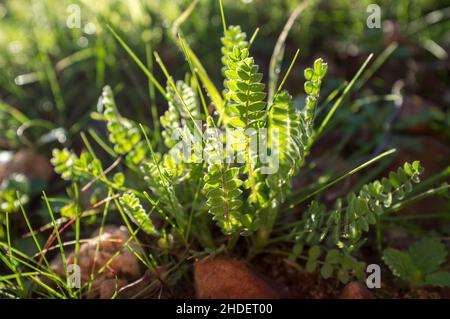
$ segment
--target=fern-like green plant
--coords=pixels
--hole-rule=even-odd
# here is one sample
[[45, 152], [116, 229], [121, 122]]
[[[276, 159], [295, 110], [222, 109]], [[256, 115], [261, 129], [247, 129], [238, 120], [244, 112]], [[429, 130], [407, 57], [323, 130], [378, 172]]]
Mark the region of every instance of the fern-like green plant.
[[214, 216], [213, 218], [225, 234], [231, 234], [239, 231], [242, 234], [247, 234], [252, 232], [254, 227], [254, 221], [252, 216], [243, 212], [243, 208], [242, 191], [241, 187], [243, 183], [239, 177], [240, 171], [238, 167], [231, 167], [225, 162], [221, 134], [222, 133], [212, 126], [212, 119], [208, 117], [209, 127], [206, 132], [207, 138], [205, 150], [208, 155], [208, 162], [207, 173], [204, 178], [205, 183], [203, 188], [205, 192], [210, 213]]
[[[309, 151], [320, 134], [316, 134], [315, 123], [321, 87], [329, 66], [321, 59], [317, 59], [312, 66], [304, 71], [306, 96], [302, 107], [295, 105], [289, 92], [283, 89], [284, 78], [271, 101], [267, 101], [263, 76], [251, 55], [245, 33], [237, 26], [227, 26], [223, 18], [224, 29], [222, 55], [224, 86], [222, 93], [214, 87], [200, 61], [180, 34], [178, 42], [191, 70], [185, 81], [173, 80], [159, 55], [154, 55], [168, 81], [165, 90], [149, 71], [150, 79], [158, 87], [168, 104], [168, 109], [160, 118], [163, 140], [153, 139], [150, 130], [121, 115], [109, 87], [105, 88], [95, 117], [106, 122], [109, 135], [109, 143], [100, 140], [98, 136], [92, 136], [115, 160], [125, 158], [124, 162], [116, 165], [118, 172], [113, 176], [110, 171], [115, 167], [104, 170], [90, 147], [78, 157], [67, 150], [55, 151], [52, 163], [63, 178], [75, 182], [94, 182], [106, 185], [109, 193], [119, 197], [120, 207], [139, 228], [150, 235], [159, 237], [159, 246], [168, 249], [184, 243], [193, 249], [221, 249], [226, 245], [230, 251], [242, 236], [247, 236], [247, 249], [250, 256], [262, 251], [269, 245], [283, 210], [283, 205], [290, 196], [294, 179], [304, 169]], [[283, 229], [285, 233], [279, 237], [295, 243], [291, 257], [294, 262], [305, 249], [307, 262], [305, 266], [308, 271], [320, 271], [324, 278], [335, 276], [344, 283], [354, 276], [362, 279], [365, 263], [358, 260], [358, 250], [365, 240], [364, 234], [396, 205], [409, 196], [422, 170], [418, 161], [403, 167], [383, 179], [365, 185], [356, 193], [351, 192], [343, 199], [337, 200], [333, 209], [313, 200], [297, 221]], [[148, 205], [162, 221], [160, 229], [155, 227], [146, 210]], [[121, 43], [129, 50], [122, 40], [114, 33]], [[205, 119], [206, 125], [197, 122]]]
[[[256, 235], [255, 244], [260, 248], [265, 246], [276, 222], [280, 207], [289, 194], [293, 178], [298, 172], [312, 143], [314, 119], [322, 82], [327, 70], [327, 64], [320, 59], [316, 60], [313, 67], [305, 70], [305, 104], [302, 110], [295, 109], [291, 95], [280, 87], [269, 106], [265, 100], [266, 95], [261, 73], [250, 54], [245, 34], [237, 27], [229, 26], [222, 39], [225, 82], [224, 99], [226, 103], [226, 112], [218, 115], [200, 114], [199, 101], [205, 98], [196, 94], [196, 77], [194, 73], [188, 82], [168, 80], [165, 97], [170, 108], [161, 118], [165, 143], [168, 150], [165, 154], [153, 153], [151, 143], [144, 142], [141, 129], [132, 121], [120, 115], [109, 87], [105, 88], [99, 103], [100, 118], [106, 121], [114, 153], [125, 157], [127, 165], [137, 166], [138, 178], [146, 188], [135, 194], [141, 197], [144, 192], [150, 192], [153, 206], [158, 200], [158, 207], [172, 222], [178, 234], [186, 234], [190, 226], [204, 228], [204, 221], [197, 223], [189, 218], [202, 218], [202, 212], [208, 211], [224, 234]], [[415, 162], [392, 175], [389, 181], [375, 182], [362, 188], [358, 195], [350, 193], [347, 197], [348, 206], [342, 207], [339, 201], [334, 212], [328, 213], [324, 206], [313, 202], [303, 216], [304, 224], [302, 230], [297, 230], [297, 240], [304, 240], [307, 245], [319, 244], [328, 233], [336, 238], [336, 242], [344, 242], [350, 246], [356, 245], [363, 231], [367, 231], [369, 224], [374, 224], [383, 205], [390, 205], [392, 194], [400, 198], [412, 187], [407, 175], [415, 182], [418, 168]], [[102, 174], [102, 167], [90, 153], [83, 152], [80, 158], [66, 150], [54, 152], [53, 163], [57, 172], [62, 173], [64, 179], [99, 179], [111, 186], [118, 186]], [[194, 142], [193, 148], [201, 147], [211, 160], [206, 165], [193, 155], [183, 158], [179, 141], [195, 141], [196, 124], [192, 122], [205, 116], [208, 118], [207, 129], [203, 132], [201, 141]], [[263, 166], [275, 164], [261, 159], [261, 143], [255, 147], [252, 139], [265, 143], [269, 150], [278, 156], [278, 167], [274, 173], [263, 174]], [[231, 162], [225, 144], [223, 132], [217, 131], [224, 128], [223, 123], [241, 143], [232, 144], [232, 149], [242, 161]], [[269, 131], [264, 135], [261, 129]]]
[[292, 183], [292, 178], [298, 171], [299, 164], [304, 158], [307, 145], [309, 138], [306, 123], [300, 112], [296, 111], [291, 97], [287, 91], [283, 91], [276, 95], [272, 106], [269, 112], [269, 140], [271, 144], [275, 138], [278, 145], [279, 163], [279, 171], [269, 176], [267, 181], [271, 194], [271, 198], [281, 203], [285, 200], [287, 194], [290, 190]]
[[403, 199], [406, 193], [411, 192], [413, 188], [412, 183], [417, 183], [420, 181], [419, 177], [423, 169], [417, 161], [412, 164], [405, 163], [403, 168], [398, 168], [397, 172], [390, 172], [389, 178], [384, 178], [380, 181], [375, 181], [363, 186], [357, 194], [351, 192], [346, 196], [345, 200], [338, 199], [333, 210], [328, 211], [325, 206], [314, 201], [310, 204], [307, 210], [303, 215], [304, 224], [301, 229], [297, 238], [311, 244], [322, 242], [326, 237], [330, 235], [336, 245], [340, 245], [345, 242], [351, 245], [355, 245], [361, 238], [362, 233], [369, 231], [369, 225], [375, 224], [378, 218], [383, 215], [388, 208], [391, 207], [395, 199], [399, 200]]
[[139, 199], [132, 193], [124, 193], [119, 200], [119, 201], [127, 215], [131, 218], [133, 222], [141, 228], [146, 233], [154, 236], [158, 236], [158, 232], [152, 222], [145, 210], [141, 204]]
[[61, 177], [66, 180], [77, 181], [86, 181], [90, 179], [100, 177], [102, 170], [102, 166], [100, 162], [97, 158], [93, 158], [92, 155], [87, 152], [82, 152], [79, 157], [65, 148], [61, 150], [55, 149], [53, 151], [51, 162], [55, 169], [55, 173], [61, 174]]
[[126, 160], [137, 166], [144, 158], [147, 151], [145, 143], [142, 139], [140, 128], [133, 122], [121, 116], [120, 115], [115, 104], [110, 86], [106, 86], [99, 101], [99, 107], [103, 112], [109, 134], [109, 140], [114, 146], [114, 151], [120, 155], [126, 155]]
[[227, 65], [229, 69], [224, 72], [227, 80], [226, 85], [226, 98], [230, 101], [228, 107], [230, 119], [230, 125], [238, 129], [260, 128], [264, 126], [266, 104], [264, 100], [266, 93], [263, 92], [265, 85], [261, 83], [262, 73], [258, 73], [258, 67], [254, 62], [253, 58], [249, 57], [249, 52], [247, 48], [242, 49], [235, 45], [232, 51], [227, 53]]
[[[352, 260], [351, 255], [356, 253], [361, 244], [362, 234], [368, 231], [370, 225], [376, 224], [395, 202], [403, 199], [405, 195], [413, 190], [412, 183], [418, 183], [423, 169], [417, 161], [411, 164], [407, 163], [395, 172], [391, 172], [387, 178], [364, 185], [357, 194], [350, 192], [344, 200], [338, 198], [332, 210], [328, 210], [325, 205], [314, 201], [309, 205], [302, 218], [303, 223], [293, 230], [298, 246], [308, 245], [312, 247], [316, 246], [327, 241], [333, 246], [332, 250], [339, 248], [342, 252], [342, 257]], [[328, 273], [331, 266], [340, 264], [325, 263], [323, 272]], [[340, 278], [349, 280], [349, 275], [341, 274]], [[350, 267], [351, 271], [355, 269]]]
[[[243, 145], [241, 145], [245, 160], [244, 171], [247, 175], [244, 185], [250, 192], [249, 201], [254, 204], [255, 202], [264, 203], [267, 199], [261, 191], [262, 183], [258, 180], [260, 177], [256, 170], [260, 163], [257, 155], [258, 149], [251, 146], [250, 140], [252, 137], [258, 139], [259, 133], [257, 130], [265, 126], [266, 106], [264, 99], [267, 94], [263, 92], [265, 86], [260, 82], [262, 78], [262, 74], [258, 72], [258, 66], [254, 64], [253, 58], [249, 57], [249, 52], [247, 48], [242, 49], [235, 45], [233, 50], [227, 53], [227, 65], [229, 69], [224, 72], [226, 76], [226, 98], [229, 102], [227, 106], [228, 115], [230, 118], [229, 125], [235, 129], [235, 134], [241, 138]], [[250, 132], [251, 128], [255, 131]]]
[[141, 167], [142, 174], [145, 176], [144, 178], [149, 188], [152, 192], [172, 215], [175, 216], [178, 221], [181, 225], [179, 226], [185, 226], [187, 219], [183, 213], [183, 208], [177, 197], [174, 189], [174, 185], [173, 181], [167, 171], [164, 167], [160, 167], [160, 163], [154, 163], [149, 161], [145, 161]]
[[222, 73], [225, 77], [225, 73], [229, 68], [228, 64], [230, 60], [229, 55], [233, 53], [234, 47], [241, 49], [247, 48], [248, 44], [246, 40], [246, 33], [241, 30], [240, 26], [230, 26], [228, 29], [224, 30], [224, 34], [221, 40], [223, 46], [221, 50], [222, 56], [222, 65], [223, 63]]
[[[196, 96], [193, 89], [189, 85], [182, 81], [176, 81], [176, 87], [183, 101], [183, 103], [175, 92], [175, 91], [169, 84], [166, 88], [166, 98], [168, 102], [168, 109], [160, 119], [162, 125], [164, 129], [162, 133], [166, 146], [170, 148], [174, 146], [179, 140], [179, 138], [182, 134], [181, 130], [183, 126], [189, 124], [191, 115], [195, 119], [199, 119], [199, 110]], [[187, 106], [187, 109], [184, 107]]]
[[[116, 104], [112, 88], [105, 86], [92, 118], [103, 123], [82, 133], [83, 148], [78, 154], [66, 148], [53, 151], [52, 163], [62, 179], [68, 182], [67, 199], [44, 196], [52, 221], [53, 233], [58, 242], [63, 263], [67, 262], [64, 246], [60, 234], [73, 223], [75, 232], [65, 232], [64, 237], [74, 235], [75, 256], [80, 247], [80, 226], [88, 217], [90, 222], [102, 214], [102, 222], [124, 223], [130, 232], [128, 249], [153, 272], [157, 268], [158, 280], [169, 286], [168, 274], [181, 278], [189, 264], [185, 262], [203, 254], [241, 254], [250, 259], [261, 253], [289, 255], [289, 262], [295, 267], [318, 273], [324, 278], [336, 278], [344, 284], [353, 279], [364, 280], [366, 266], [360, 249], [367, 240], [371, 226], [377, 226], [377, 242], [381, 251], [383, 243], [380, 235], [385, 217], [411, 202], [437, 192], [427, 192], [413, 186], [419, 182], [422, 169], [419, 162], [407, 163], [384, 178], [367, 183], [358, 190], [349, 192], [333, 204], [323, 200], [322, 191], [392, 153], [388, 150], [334, 180], [327, 173], [311, 181], [307, 177], [316, 176], [315, 163], [309, 163], [308, 155], [336, 111], [348, 95], [357, 81], [369, 62], [370, 56], [345, 88], [339, 87], [321, 104], [321, 88], [328, 70], [328, 64], [320, 58], [303, 71], [304, 81], [302, 96], [294, 97], [284, 87], [298, 56], [298, 50], [279, 84], [278, 69], [282, 70], [286, 33], [301, 10], [297, 8], [279, 39], [269, 71], [269, 90], [264, 82], [262, 72], [252, 56], [252, 48], [257, 32], [247, 41], [247, 34], [238, 26], [228, 26], [222, 15], [223, 27], [221, 65], [214, 74], [223, 74], [223, 90], [218, 89], [178, 28], [199, 1], [195, 1], [174, 24], [174, 38], [186, 60], [189, 71], [181, 80], [171, 76], [162, 58], [155, 52], [154, 57], [163, 74], [154, 75], [151, 55], [144, 64], [111, 27], [111, 32], [149, 78], [149, 93], [151, 101], [152, 127], [123, 116], [122, 105]], [[383, 258], [393, 273], [414, 287], [429, 285], [450, 286], [449, 272], [442, 271], [447, 252], [445, 247], [435, 240], [424, 239], [411, 246], [407, 252], [388, 248], [383, 251]], [[41, 248], [30, 223], [25, 220], [44, 263], [37, 263], [34, 257], [27, 257], [0, 240], [0, 259], [14, 275], [0, 276], [0, 294], [5, 284], [15, 292], [29, 289], [21, 281], [31, 275], [42, 291], [38, 296], [78, 297], [80, 293], [65, 286], [62, 279], [53, 273], [46, 255], [50, 245]], [[17, 176], [0, 186], [0, 223], [27, 200], [21, 193], [30, 192]], [[156, 92], [167, 102], [167, 111], [158, 115]], [[50, 287], [34, 275], [37, 271], [57, 284], [57, 288]], [[307, 185], [294, 192], [295, 181], [306, 176]], [[29, 121], [16, 113], [17, 122], [10, 122], [13, 128]], [[0, 129], [6, 125], [1, 111], [9, 108], [0, 103]], [[157, 80], [165, 76], [165, 87]], [[159, 269], [168, 271], [159, 277]], [[98, 271], [104, 271], [111, 261]], [[106, 135], [98, 132], [104, 127]], [[99, 147], [105, 152], [97, 155]], [[447, 185], [438, 190], [448, 190]]]
[[323, 79], [327, 72], [328, 66], [320, 57], [314, 63], [313, 68], [307, 68], [304, 72], [304, 76], [306, 80], [304, 84], [304, 89], [307, 95], [305, 102], [304, 115], [305, 119], [308, 124], [311, 124], [314, 118], [317, 105], [319, 97], [321, 84]]

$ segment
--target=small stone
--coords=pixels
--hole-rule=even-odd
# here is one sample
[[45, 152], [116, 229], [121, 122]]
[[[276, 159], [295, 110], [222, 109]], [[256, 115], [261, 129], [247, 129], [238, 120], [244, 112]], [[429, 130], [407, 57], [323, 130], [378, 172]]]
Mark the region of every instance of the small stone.
[[[92, 287], [87, 293], [87, 298], [110, 298], [121, 288], [140, 277], [142, 273], [140, 268], [140, 264], [138, 259], [124, 244], [129, 240], [130, 234], [124, 226], [105, 225], [101, 237], [98, 231], [94, 233], [92, 238], [80, 245], [78, 260], [78, 264], [80, 267], [82, 286], [91, 280], [91, 272], [94, 276]], [[65, 278], [65, 271], [60, 255], [52, 261], [51, 266], [52, 270], [62, 278]], [[75, 252], [71, 252], [67, 257], [67, 264], [75, 264]], [[132, 240], [128, 244], [135, 250], [140, 250], [136, 246], [136, 242]], [[99, 270], [103, 270], [99, 275]]]
[[256, 272], [245, 263], [235, 259], [224, 257], [212, 257], [210, 256], [196, 262], [194, 266], [194, 278], [197, 298], [202, 299], [278, 299], [285, 297], [285, 289]]
[[141, 299], [160, 298], [164, 299], [170, 297], [170, 294], [166, 290], [162, 284], [162, 280], [164, 280], [166, 268], [162, 267], [157, 269], [154, 271], [146, 270], [143, 276], [121, 288], [118, 292], [116, 296], [117, 299], [134, 299], [136, 298]]
[[349, 283], [348, 283], [344, 288], [339, 297], [339, 299], [375, 299], [375, 297], [371, 291], [362, 284], [359, 282], [354, 281]]
[[12, 174], [21, 174], [25, 175], [28, 179], [33, 180], [41, 180], [47, 183], [52, 178], [53, 174], [53, 168], [48, 159], [41, 155], [34, 153], [32, 150], [27, 149], [19, 151], [8, 161], [0, 165], [0, 182], [4, 180], [9, 178]]
[[100, 285], [100, 293], [99, 298], [102, 299], [110, 299], [114, 296], [118, 294], [120, 289], [121, 288], [127, 285], [127, 281], [121, 279], [117, 280], [113, 279], [108, 279], [103, 281]]

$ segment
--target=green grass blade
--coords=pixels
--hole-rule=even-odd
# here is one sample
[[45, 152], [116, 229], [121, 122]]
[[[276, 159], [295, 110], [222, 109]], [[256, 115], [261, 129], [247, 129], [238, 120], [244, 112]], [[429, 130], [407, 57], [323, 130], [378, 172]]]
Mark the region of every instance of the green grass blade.
[[90, 135], [99, 146], [112, 157], [115, 158], [119, 157], [118, 156], [112, 148], [97, 134], [97, 132], [92, 129], [89, 129], [88, 132]]
[[156, 62], [158, 63], [167, 79], [168, 83], [172, 88], [188, 114], [194, 126], [197, 130], [197, 131], [200, 135], [204, 139], [203, 131], [202, 130], [198, 125], [197, 121], [194, 118], [191, 112], [185, 102], [174, 82], [172, 78], [168, 72], [162, 60], [157, 52], [153, 53], [155, 54]]
[[182, 49], [182, 51], [185, 56], [187, 60], [192, 74], [197, 84], [197, 87], [203, 109], [205, 114], [206, 119], [209, 114], [203, 93], [198, 81], [197, 74], [194, 67], [192, 62], [192, 58], [189, 54], [189, 53], [186, 49], [186, 44], [181, 34], [179, 34], [178, 37], [179, 45]]
[[[150, 109], [152, 118], [153, 126], [153, 134], [155, 138], [155, 142], [158, 146], [158, 148], [162, 148], [162, 140], [160, 130], [160, 121], [156, 102], [155, 87], [154, 83], [150, 79], [148, 82], [148, 91], [150, 102]], [[146, 44], [146, 60], [148, 69], [153, 73], [153, 56], [151, 50], [150, 44]]]
[[294, 207], [321, 192], [339, 182], [344, 179], [369, 166], [380, 160], [385, 157], [392, 154], [397, 150], [395, 149], [391, 149], [381, 154], [362, 164], [343, 175], [324, 185], [320, 187], [316, 190], [306, 196], [303, 197], [295, 201], [289, 206], [290, 209], [294, 208]]
[[249, 51], [251, 47], [257, 36], [259, 32], [260, 28], [256, 28], [249, 41], [248, 46]]
[[65, 253], [63, 244], [56, 221], [54, 217], [53, 211], [49, 202], [46, 194], [44, 190], [43, 194], [44, 200], [46, 204], [52, 223], [54, 226], [54, 233], [56, 237], [60, 251], [61, 257], [63, 263], [66, 276], [68, 279], [67, 264], [67, 259]]
[[299, 55], [300, 49], [297, 49], [297, 50], [288, 68], [274, 96], [274, 98], [280, 93], [291, 71]]
[[190, 15], [196, 6], [199, 1], [200, 0], [193, 0], [189, 5], [174, 22], [172, 28], [172, 34], [175, 40], [177, 37], [178, 30], [182, 23], [184, 23]]
[[62, 126], [66, 116], [66, 108], [61, 88], [58, 81], [55, 71], [51, 63], [47, 52], [40, 52], [39, 56], [44, 68], [47, 79], [51, 90], [55, 100], [55, 104], [58, 111], [58, 116], [59, 124]]
[[269, 105], [273, 100], [278, 81], [280, 65], [283, 59], [284, 54], [285, 42], [290, 31], [294, 23], [302, 11], [307, 7], [309, 3], [308, 1], [304, 1], [304, 2], [295, 8], [288, 19], [283, 29], [278, 38], [275, 46], [273, 52], [270, 62], [269, 67], [269, 72], [268, 95], [268, 99]]
[[22, 213], [26, 223], [36, 247], [38, 250], [41, 256], [43, 261], [45, 262], [46, 266], [50, 268], [49, 262], [48, 261], [43, 252], [42, 248], [37, 239], [34, 231], [29, 220], [22, 204], [20, 200], [20, 196], [18, 192], [17, 191], [16, 195], [19, 203], [20, 209]]
[[8, 114], [11, 115], [11, 116], [22, 124], [23, 124], [29, 121], [29, 119], [26, 115], [21, 112], [16, 108], [12, 106], [1, 101], [0, 102], [0, 111]]
[[[221, 117], [224, 113], [225, 108], [224, 103], [221, 95], [209, 76], [202, 64], [198, 58], [189, 46], [188, 43], [184, 42], [184, 48], [180, 48], [185, 51], [190, 56], [192, 64], [193, 64], [204, 87], [210, 98], [214, 104], [216, 109]], [[177, 40], [178, 31], [182, 23], [187, 19], [189, 15], [193, 11], [188, 8], [186, 12], [190, 13], [181, 20], [180, 19], [173, 30], [174, 39], [177, 44], [181, 44]], [[226, 27], [225, 21], [223, 16], [224, 27]], [[226, 123], [227, 119], [225, 117], [224, 122]]]
[[385, 62], [398, 47], [398, 45], [396, 42], [392, 43], [384, 49], [382, 53], [378, 56], [372, 64], [367, 70], [361, 77], [361, 78], [355, 86], [355, 90], [357, 91], [365, 85], [366, 83], [373, 75]]
[[107, 27], [113, 35], [125, 50], [135, 62], [139, 67], [147, 76], [164, 97], [166, 96], [166, 93], [164, 89], [150, 71], [125, 42], [114, 30], [111, 26], [107, 25]]
[[223, 5], [222, 0], [219, 0], [219, 1], [220, 10], [222, 23], [223, 29], [224, 34], [227, 29], [227, 27], [225, 17]]
[[326, 126], [333, 116], [337, 109], [342, 103], [355, 84], [356, 82], [363, 72], [372, 58], [374, 54], [370, 54], [364, 63], [349, 83], [344, 90], [342, 94], [336, 101], [321, 124], [315, 135], [315, 139], [317, 139], [323, 132]]

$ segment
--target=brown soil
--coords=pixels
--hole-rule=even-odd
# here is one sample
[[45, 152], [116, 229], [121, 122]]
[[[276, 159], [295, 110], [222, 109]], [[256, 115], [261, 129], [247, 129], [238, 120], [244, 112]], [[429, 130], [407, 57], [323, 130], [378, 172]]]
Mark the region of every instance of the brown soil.
[[288, 290], [287, 298], [300, 299], [332, 299], [337, 298], [356, 299], [379, 298], [399, 299], [409, 298], [432, 299], [446, 299], [450, 298], [450, 288], [426, 287], [414, 290], [403, 288], [398, 284], [387, 269], [382, 270], [383, 279], [381, 289], [376, 289], [368, 290], [363, 283], [351, 282], [346, 286], [335, 279], [324, 280], [318, 273], [309, 273], [299, 268], [281, 257], [273, 255], [266, 255], [255, 258], [252, 264], [259, 271], [274, 279], [277, 282], [286, 286]]
[[281, 257], [273, 255], [264, 255], [256, 258], [252, 263], [257, 269], [278, 282], [286, 286], [288, 290], [288, 298], [301, 299], [317, 299], [336, 298], [339, 294], [342, 287], [338, 281], [334, 280], [325, 280], [321, 278], [319, 274], [314, 273], [310, 273], [300, 270]]

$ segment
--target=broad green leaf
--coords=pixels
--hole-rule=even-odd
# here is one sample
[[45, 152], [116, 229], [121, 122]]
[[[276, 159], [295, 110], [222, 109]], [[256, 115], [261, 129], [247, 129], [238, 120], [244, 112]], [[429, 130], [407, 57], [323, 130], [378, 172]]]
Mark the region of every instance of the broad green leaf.
[[317, 267], [317, 261], [315, 260], [308, 260], [306, 264], [306, 268], [307, 272], [310, 272], [311, 273], [315, 271]]
[[439, 267], [445, 260], [447, 253], [445, 246], [443, 244], [436, 240], [428, 238], [424, 238], [412, 244], [409, 250], [409, 254], [413, 263], [423, 274], [429, 274], [439, 269]]
[[393, 274], [407, 281], [411, 280], [416, 276], [419, 271], [415, 266], [411, 258], [408, 253], [390, 248], [388, 248], [383, 251], [383, 259]]
[[326, 263], [322, 266], [321, 270], [321, 274], [324, 279], [327, 279], [331, 277], [333, 273], [333, 266], [331, 264], [327, 263]]
[[339, 250], [335, 249], [331, 249], [327, 254], [325, 259], [326, 263], [332, 264], [336, 264], [339, 263], [340, 259], [340, 254]]
[[314, 245], [309, 249], [308, 254], [309, 258], [314, 260], [318, 259], [321, 253], [321, 251], [320, 246], [316, 245]]
[[428, 285], [444, 287], [450, 287], [450, 272], [440, 271], [426, 276], [424, 285]]

